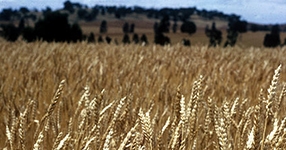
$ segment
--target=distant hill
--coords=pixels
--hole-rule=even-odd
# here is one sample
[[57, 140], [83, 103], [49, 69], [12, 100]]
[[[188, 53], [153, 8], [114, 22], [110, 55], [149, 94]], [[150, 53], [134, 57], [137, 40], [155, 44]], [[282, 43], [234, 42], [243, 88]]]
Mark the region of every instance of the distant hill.
[[[73, 23], [76, 22], [87, 23], [96, 21], [101, 20], [115, 21], [122, 20], [132, 20], [149, 21], [153, 22], [158, 20], [164, 16], [164, 15], [168, 15], [171, 21], [180, 22], [187, 20], [190, 20], [196, 23], [199, 28], [205, 28], [206, 25], [212, 22], [216, 22], [218, 28], [227, 28], [227, 24], [230, 19], [235, 18], [240, 18], [240, 16], [236, 14], [226, 14], [220, 11], [206, 10], [204, 9], [200, 10], [195, 7], [174, 9], [170, 8], [165, 8], [159, 9], [139, 7], [140, 6], [129, 7], [119, 6], [121, 7], [111, 6], [103, 6], [97, 5], [91, 8], [88, 7], [83, 4], [66, 1], [63, 8], [56, 10], [69, 15], [69, 21]], [[35, 22], [43, 17], [46, 13], [53, 11], [48, 7], [42, 11], [36, 10], [30, 10], [25, 7], [21, 7], [20, 9], [14, 10], [10, 8], [3, 9], [0, 13], [0, 23], [4, 23], [11, 22], [18, 23], [23, 17], [26, 21], [26, 24], [32, 26]], [[259, 24], [249, 23], [249, 29], [251, 29], [251, 26], [255, 26], [259, 29], [256, 30], [269, 30], [271, 25], [263, 25]], [[286, 24], [281, 25], [281, 30], [286, 31]]]
[[[268, 32], [269, 32], [273, 25], [267, 25], [248, 22], [241, 20], [240, 16], [236, 14], [226, 14], [220, 11], [206, 10], [204, 9], [200, 10], [195, 7], [174, 9], [170, 8], [155, 9], [153, 8], [145, 8], [137, 6], [131, 7], [119, 6], [121, 7], [111, 6], [105, 6], [97, 5], [93, 7], [88, 7], [79, 3], [73, 3], [66, 1], [63, 8], [57, 10], [53, 10], [48, 7], [43, 10], [35, 10], [37, 9], [30, 10], [25, 7], [22, 7], [16, 11], [10, 8], [3, 9], [0, 13], [0, 25], [13, 23], [17, 27], [19, 27], [21, 20], [24, 20], [24, 26], [29, 27], [34, 27], [36, 22], [43, 19], [48, 14], [52, 12], [59, 12], [67, 15], [69, 24], [79, 24], [85, 37], [85, 38], [93, 32], [96, 38], [102, 35], [109, 36], [113, 39], [121, 41], [123, 34], [123, 30], [122, 28], [125, 23], [134, 24], [135, 26], [135, 33], [141, 35], [146, 34], [149, 40], [150, 41], [154, 41], [154, 27], [155, 23], [160, 23], [163, 18], [167, 17], [170, 32], [163, 33], [170, 37], [173, 43], [179, 42], [183, 39], [190, 39], [192, 36], [192, 43], [208, 44], [209, 40], [205, 33], [206, 27], [211, 27], [212, 23], [216, 23], [216, 29], [222, 31], [222, 38], [224, 43], [227, 39], [227, 31], [230, 27], [230, 22], [240, 21], [246, 24], [246, 29], [242, 32], [252, 31], [249, 36], [242, 38], [241, 34], [238, 39], [238, 43], [248, 43], [245, 45], [253, 45], [260, 46], [263, 42], [263, 36]], [[180, 28], [184, 22], [189, 22], [193, 22], [196, 26], [197, 30], [195, 34], [191, 36], [180, 31]], [[104, 19], [107, 23], [108, 33], [99, 33], [101, 24]], [[281, 31], [286, 31], [286, 24], [279, 25]], [[176, 33], [172, 31], [173, 27], [176, 23]], [[255, 32], [261, 32], [254, 36]], [[284, 34], [281, 38], [283, 43]], [[0, 35], [2, 31], [0, 27]], [[256, 42], [251, 40], [256, 39]]]

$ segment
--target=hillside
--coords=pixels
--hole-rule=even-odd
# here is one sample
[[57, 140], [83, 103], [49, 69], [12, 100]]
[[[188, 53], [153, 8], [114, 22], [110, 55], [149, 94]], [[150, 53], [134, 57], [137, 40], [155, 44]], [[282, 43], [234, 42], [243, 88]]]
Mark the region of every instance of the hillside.
[[[156, 10], [157, 9], [149, 9], [138, 7], [124, 7], [102, 6], [95, 6], [91, 8], [84, 7], [77, 3], [71, 3], [71, 6], [59, 10], [55, 10], [68, 15], [68, 20], [70, 24], [77, 23], [80, 25], [84, 35], [88, 36], [91, 32], [95, 34], [96, 40], [100, 35], [104, 37], [108, 36], [111, 37], [113, 42], [116, 40], [116, 43], [121, 43], [123, 36], [123, 32], [122, 28], [124, 23], [135, 24], [135, 32], [140, 36], [145, 34], [151, 44], [154, 40], [154, 23], [159, 23], [164, 16], [168, 16], [170, 25], [169, 28], [169, 33], [163, 33], [170, 38], [172, 45], [180, 42], [184, 39], [190, 39], [192, 44], [197, 44], [208, 45], [209, 40], [205, 33], [206, 26], [211, 27], [212, 23], [216, 23], [216, 28], [222, 32], [222, 44], [226, 41], [228, 25], [230, 20], [236, 20], [240, 21], [240, 16], [233, 14], [224, 14], [218, 11], [199, 10], [195, 8], [186, 8], [174, 9], [164, 8]], [[11, 22], [17, 26], [22, 18], [25, 18], [25, 25], [33, 27], [37, 21], [43, 19], [44, 15], [52, 11], [51, 9], [47, 8], [46, 10], [36, 11], [25, 10], [24, 8], [20, 8], [19, 11], [6, 9], [0, 13], [0, 24], [7, 24]], [[238, 36], [237, 44], [244, 46], [262, 46], [264, 35], [270, 31], [272, 25], [262, 25], [246, 22], [248, 31]], [[184, 21], [190, 21], [195, 23], [197, 29], [195, 33], [191, 35], [180, 32], [180, 27]], [[107, 33], [100, 33], [99, 31], [100, 25], [103, 20], [107, 21], [107, 26], [108, 30]], [[173, 34], [172, 28], [175, 21], [177, 24], [177, 32]], [[283, 43], [286, 36], [285, 32], [280, 33], [281, 42]], [[3, 20], [3, 16], [4, 12], [10, 12], [10, 16]], [[286, 30], [286, 25], [279, 25], [282, 32]], [[254, 26], [258, 32], [252, 32], [249, 30], [254, 30]], [[129, 33], [130, 39], [132, 39], [133, 33]]]
[[[121, 19], [117, 19], [111, 15], [104, 15], [106, 16], [99, 15], [97, 20], [91, 22], [81, 21], [79, 22], [85, 34], [92, 32], [95, 32], [96, 38], [100, 35], [107, 36], [105, 35], [112, 37], [113, 39], [117, 39], [117, 41], [121, 42], [123, 35], [122, 27], [125, 22], [131, 23], [135, 23], [135, 32], [140, 35], [145, 34], [147, 35], [149, 41], [152, 42], [154, 39], [154, 35], [153, 26], [155, 22], [160, 22], [160, 19], [149, 19], [144, 15], [132, 14]], [[197, 31], [193, 35], [189, 35], [185, 33], [181, 33], [179, 29], [176, 34], [171, 32], [165, 35], [170, 37], [173, 44], [181, 42], [183, 38], [190, 39], [192, 44], [207, 45], [209, 41], [205, 34], [205, 28], [208, 24], [210, 27], [212, 23], [215, 22], [218, 29], [222, 31], [223, 35], [223, 39], [222, 43], [224, 43], [226, 39], [227, 33], [226, 31], [228, 26], [228, 21], [217, 18], [211, 19], [206, 19], [197, 15], [190, 16], [190, 20], [194, 22], [197, 27]], [[241, 46], [248, 47], [253, 46], [258, 47], [262, 47], [263, 39], [266, 33], [269, 33], [269, 31], [262, 31], [254, 32], [248, 31], [248, 32], [241, 34], [238, 40], [237, 44]], [[106, 20], [108, 24], [108, 32], [105, 34], [100, 34], [99, 31], [100, 24], [102, 20]], [[281, 43], [286, 37], [286, 33], [281, 31], [280, 35]], [[178, 22], [179, 27], [183, 22]], [[170, 25], [172, 26], [174, 22], [172, 20]], [[132, 37], [132, 34], [129, 35]]]

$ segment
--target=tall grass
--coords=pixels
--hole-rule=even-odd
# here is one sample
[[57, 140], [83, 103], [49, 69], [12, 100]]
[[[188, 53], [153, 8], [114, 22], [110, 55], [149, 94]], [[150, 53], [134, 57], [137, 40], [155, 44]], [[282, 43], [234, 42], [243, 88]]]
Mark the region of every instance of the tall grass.
[[254, 48], [243, 49], [238, 47], [230, 48], [210, 48], [203, 46], [184, 47], [180, 45], [167, 46], [163, 47], [152, 45], [147, 46], [131, 45], [124, 45], [118, 46], [112, 45], [79, 43], [75, 44], [38, 42], [29, 44], [20, 42], [14, 43], [2, 42], [0, 49], [0, 100], [0, 133], [0, 148], [11, 149], [182, 149], [285, 149], [285, 128], [286, 115], [284, 111], [286, 87], [284, 82], [286, 78], [285, 68], [286, 58], [286, 47], [276, 49]]

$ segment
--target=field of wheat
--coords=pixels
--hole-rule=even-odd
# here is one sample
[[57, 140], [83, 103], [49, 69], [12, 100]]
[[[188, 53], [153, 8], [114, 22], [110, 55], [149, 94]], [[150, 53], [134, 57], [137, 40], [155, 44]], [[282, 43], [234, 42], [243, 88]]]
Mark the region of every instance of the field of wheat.
[[0, 133], [0, 149], [121, 149], [181, 149], [232, 149], [236, 150], [245, 149], [285, 149], [286, 135], [286, 115], [285, 111], [286, 77], [286, 48], [267, 49], [263, 48], [209, 48], [205, 46], [184, 47], [181, 44], [163, 47], [154, 45], [143, 46], [139, 45], [114, 45], [78, 43], [74, 44], [37, 42], [33, 43], [18, 42], [14, 43], [2, 42], [0, 46]]

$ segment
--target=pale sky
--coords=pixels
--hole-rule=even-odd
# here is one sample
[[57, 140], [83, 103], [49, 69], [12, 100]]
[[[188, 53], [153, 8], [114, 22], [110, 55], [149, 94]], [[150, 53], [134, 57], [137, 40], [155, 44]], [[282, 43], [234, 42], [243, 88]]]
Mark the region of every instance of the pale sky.
[[[129, 6], [141, 6], [147, 8], [158, 8], [167, 7], [171, 8], [188, 7], [195, 7], [199, 9], [214, 10], [222, 11], [227, 14], [235, 13], [243, 18], [241, 19], [251, 22], [266, 24], [286, 23], [286, 0], [80, 0], [69, 0], [72, 2], [78, 2], [86, 5], [90, 7], [97, 5], [104, 5]], [[63, 8], [63, 3], [67, 0], [0, 0], [0, 11], [4, 8], [12, 8], [17, 9], [22, 6], [33, 8], [42, 9], [48, 6], [53, 9]]]

